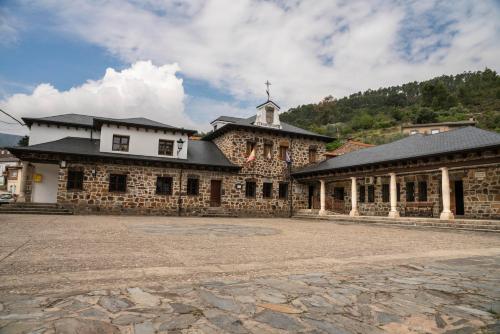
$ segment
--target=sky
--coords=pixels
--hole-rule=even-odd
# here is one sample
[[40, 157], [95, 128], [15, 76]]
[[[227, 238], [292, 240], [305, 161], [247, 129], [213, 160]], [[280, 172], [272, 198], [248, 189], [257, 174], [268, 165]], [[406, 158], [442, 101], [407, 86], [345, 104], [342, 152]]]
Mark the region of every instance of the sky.
[[[428, 79], [438, 75], [480, 70], [488, 67], [498, 71], [500, 67], [500, 0], [467, 1], [401, 0], [288, 0], [171, 0], [61, 0], [0, 0], [0, 108], [17, 117], [41, 117], [65, 113], [78, 113], [120, 118], [146, 117], [172, 125], [205, 131], [209, 129], [209, 122], [221, 115], [244, 117], [254, 115], [256, 106], [267, 99], [264, 82], [271, 81], [271, 98], [285, 111], [290, 107], [317, 102], [329, 94], [338, 98], [360, 91]], [[28, 130], [15, 124], [5, 116], [0, 116], [0, 132], [23, 134]]]

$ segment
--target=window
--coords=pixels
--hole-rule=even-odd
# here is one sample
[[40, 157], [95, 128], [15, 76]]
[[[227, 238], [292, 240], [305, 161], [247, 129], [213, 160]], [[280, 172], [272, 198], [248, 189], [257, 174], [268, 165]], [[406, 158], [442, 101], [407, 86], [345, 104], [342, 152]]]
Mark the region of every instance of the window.
[[170, 140], [166, 140], [160, 139], [159, 142], [158, 150], [158, 154], [161, 155], [172, 156], [173, 154], [174, 141]]
[[282, 145], [281, 147], [280, 145], [280, 159], [284, 161], [286, 161], [286, 157], [288, 149], [288, 146], [286, 146]]
[[418, 200], [421, 202], [426, 202], [427, 200], [427, 182], [425, 181], [420, 181], [418, 184]]
[[246, 151], [246, 155], [247, 157], [250, 156], [250, 155], [255, 148], [256, 147], [256, 143], [252, 141], [247, 141]]
[[82, 190], [83, 188], [83, 181], [84, 175], [83, 171], [68, 170], [67, 185], [67, 189], [70, 190]]
[[264, 182], [263, 185], [263, 198], [272, 198], [272, 190], [273, 184], [271, 183]]
[[16, 169], [10, 169], [8, 173], [8, 175], [9, 179], [14, 180], [18, 178], [18, 170]]
[[316, 162], [317, 152], [316, 148], [310, 148], [309, 151], [309, 163], [314, 163]]
[[359, 187], [359, 201], [360, 203], [364, 203], [365, 201], [365, 186], [363, 185]]
[[397, 183], [397, 202], [400, 202], [401, 198], [401, 194], [400, 183]]
[[264, 158], [270, 160], [272, 159], [272, 143], [265, 143], [264, 146]]
[[369, 185], [367, 189], [368, 191], [368, 202], [373, 203], [375, 198], [375, 189], [374, 185]]
[[128, 152], [129, 150], [129, 136], [113, 135], [113, 141], [112, 150], [115, 151], [119, 151]]
[[200, 195], [199, 194], [199, 179], [197, 178], [188, 178], [187, 183], [187, 195], [194, 196]]
[[282, 199], [287, 199], [288, 197], [288, 183], [280, 183], [279, 186], [279, 198]]
[[389, 184], [382, 184], [382, 201], [385, 202], [389, 202], [390, 196], [390, 189]]
[[406, 185], [406, 201], [409, 202], [414, 202], [415, 200], [415, 186], [414, 182], [407, 182]]
[[266, 110], [266, 123], [268, 124], [272, 124], [274, 119], [274, 108], [270, 107], [266, 107], [265, 112]]
[[112, 192], [124, 192], [126, 191], [126, 187], [127, 175], [119, 174], [110, 174], [109, 187], [109, 191]]
[[156, 194], [161, 195], [172, 195], [172, 188], [173, 178], [171, 177], [159, 177], [161, 176], [157, 177], [156, 188]]
[[253, 198], [257, 197], [256, 196], [256, 182], [252, 181], [246, 181], [246, 185], [245, 189], [246, 197]]

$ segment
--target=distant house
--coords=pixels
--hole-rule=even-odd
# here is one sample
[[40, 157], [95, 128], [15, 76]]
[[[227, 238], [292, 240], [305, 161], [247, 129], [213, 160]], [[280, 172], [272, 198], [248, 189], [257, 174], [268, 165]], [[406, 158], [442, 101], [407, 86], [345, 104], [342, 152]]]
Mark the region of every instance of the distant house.
[[20, 188], [16, 185], [19, 178], [19, 173], [21, 168], [19, 159], [14, 156], [8, 151], [4, 149], [0, 149], [0, 191], [10, 191], [13, 193], [18, 194]]
[[476, 122], [472, 119], [466, 121], [447, 122], [435, 123], [417, 124], [413, 124], [403, 125], [401, 130], [404, 135], [424, 134], [435, 134], [448, 131], [453, 129], [476, 125]]
[[336, 149], [329, 151], [326, 152], [325, 155], [328, 159], [331, 158], [335, 157], [362, 149], [375, 146], [375, 145], [365, 143], [353, 140], [349, 140]]

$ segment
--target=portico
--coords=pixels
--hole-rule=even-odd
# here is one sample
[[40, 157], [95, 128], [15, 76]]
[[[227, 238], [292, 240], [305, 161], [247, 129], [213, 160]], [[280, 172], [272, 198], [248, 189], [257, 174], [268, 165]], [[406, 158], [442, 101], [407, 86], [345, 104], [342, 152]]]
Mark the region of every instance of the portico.
[[[328, 210], [353, 216], [385, 216], [392, 220], [401, 217], [432, 217], [444, 220], [453, 220], [457, 217], [479, 219], [500, 219], [500, 197], [499, 193], [500, 177], [500, 135], [475, 128], [466, 128], [436, 135], [410, 137], [388, 144], [349, 153], [297, 171], [293, 175], [298, 182], [320, 184], [319, 199], [321, 205], [320, 214], [324, 215]], [[340, 199], [345, 206], [337, 211], [329, 203]], [[339, 194], [339, 189], [344, 189], [343, 193]]]

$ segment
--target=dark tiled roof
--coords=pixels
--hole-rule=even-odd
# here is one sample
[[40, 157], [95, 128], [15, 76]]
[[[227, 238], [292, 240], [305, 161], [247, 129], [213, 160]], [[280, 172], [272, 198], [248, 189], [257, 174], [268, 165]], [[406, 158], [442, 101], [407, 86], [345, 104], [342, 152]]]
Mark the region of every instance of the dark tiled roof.
[[92, 128], [95, 127], [99, 128], [102, 123], [111, 123], [125, 125], [145, 127], [150, 128], [164, 130], [173, 130], [185, 132], [189, 134], [193, 134], [197, 131], [175, 127], [162, 123], [141, 117], [131, 118], [122, 118], [124, 119], [99, 117], [79, 114], [63, 114], [61, 115], [37, 118], [23, 118], [24, 122], [30, 127], [34, 122], [41, 122], [55, 124], [68, 125]]
[[300, 175], [339, 169], [385, 162], [394, 161], [459, 152], [489, 147], [500, 147], [500, 134], [472, 127], [466, 127], [431, 135], [424, 135], [418, 134], [403, 138], [394, 142], [345, 154], [304, 168], [294, 172], [294, 175]]
[[64, 124], [77, 125], [85, 127], [93, 127], [93, 121], [94, 117], [93, 116], [78, 114], [71, 113], [69, 114], [65, 114], [45, 117], [37, 118], [30, 118], [26, 117], [22, 118], [25, 123], [30, 127], [35, 121], [42, 122], [58, 124]]
[[286, 134], [300, 135], [313, 138], [324, 141], [332, 141], [333, 138], [326, 136], [320, 135], [316, 133], [300, 128], [294, 126], [284, 122], [281, 122], [282, 129], [279, 129], [270, 127], [258, 126], [252, 124], [255, 122], [256, 116], [254, 116], [247, 118], [240, 118], [228, 116], [221, 116], [214, 121], [224, 121], [230, 123], [206, 135], [203, 139], [206, 140], [210, 140], [217, 137], [230, 129], [239, 127], [244, 128], [257, 130], [258, 129]]
[[84, 156], [138, 160], [156, 162], [165, 162], [201, 166], [220, 167], [236, 169], [240, 167], [231, 163], [213, 142], [201, 141], [189, 141], [188, 146], [187, 159], [168, 158], [128, 154], [101, 152], [99, 151], [100, 145], [100, 140], [93, 140], [85, 138], [67, 137], [59, 140], [23, 147], [13, 147], [7, 148], [14, 154], [26, 152], [69, 154]]

